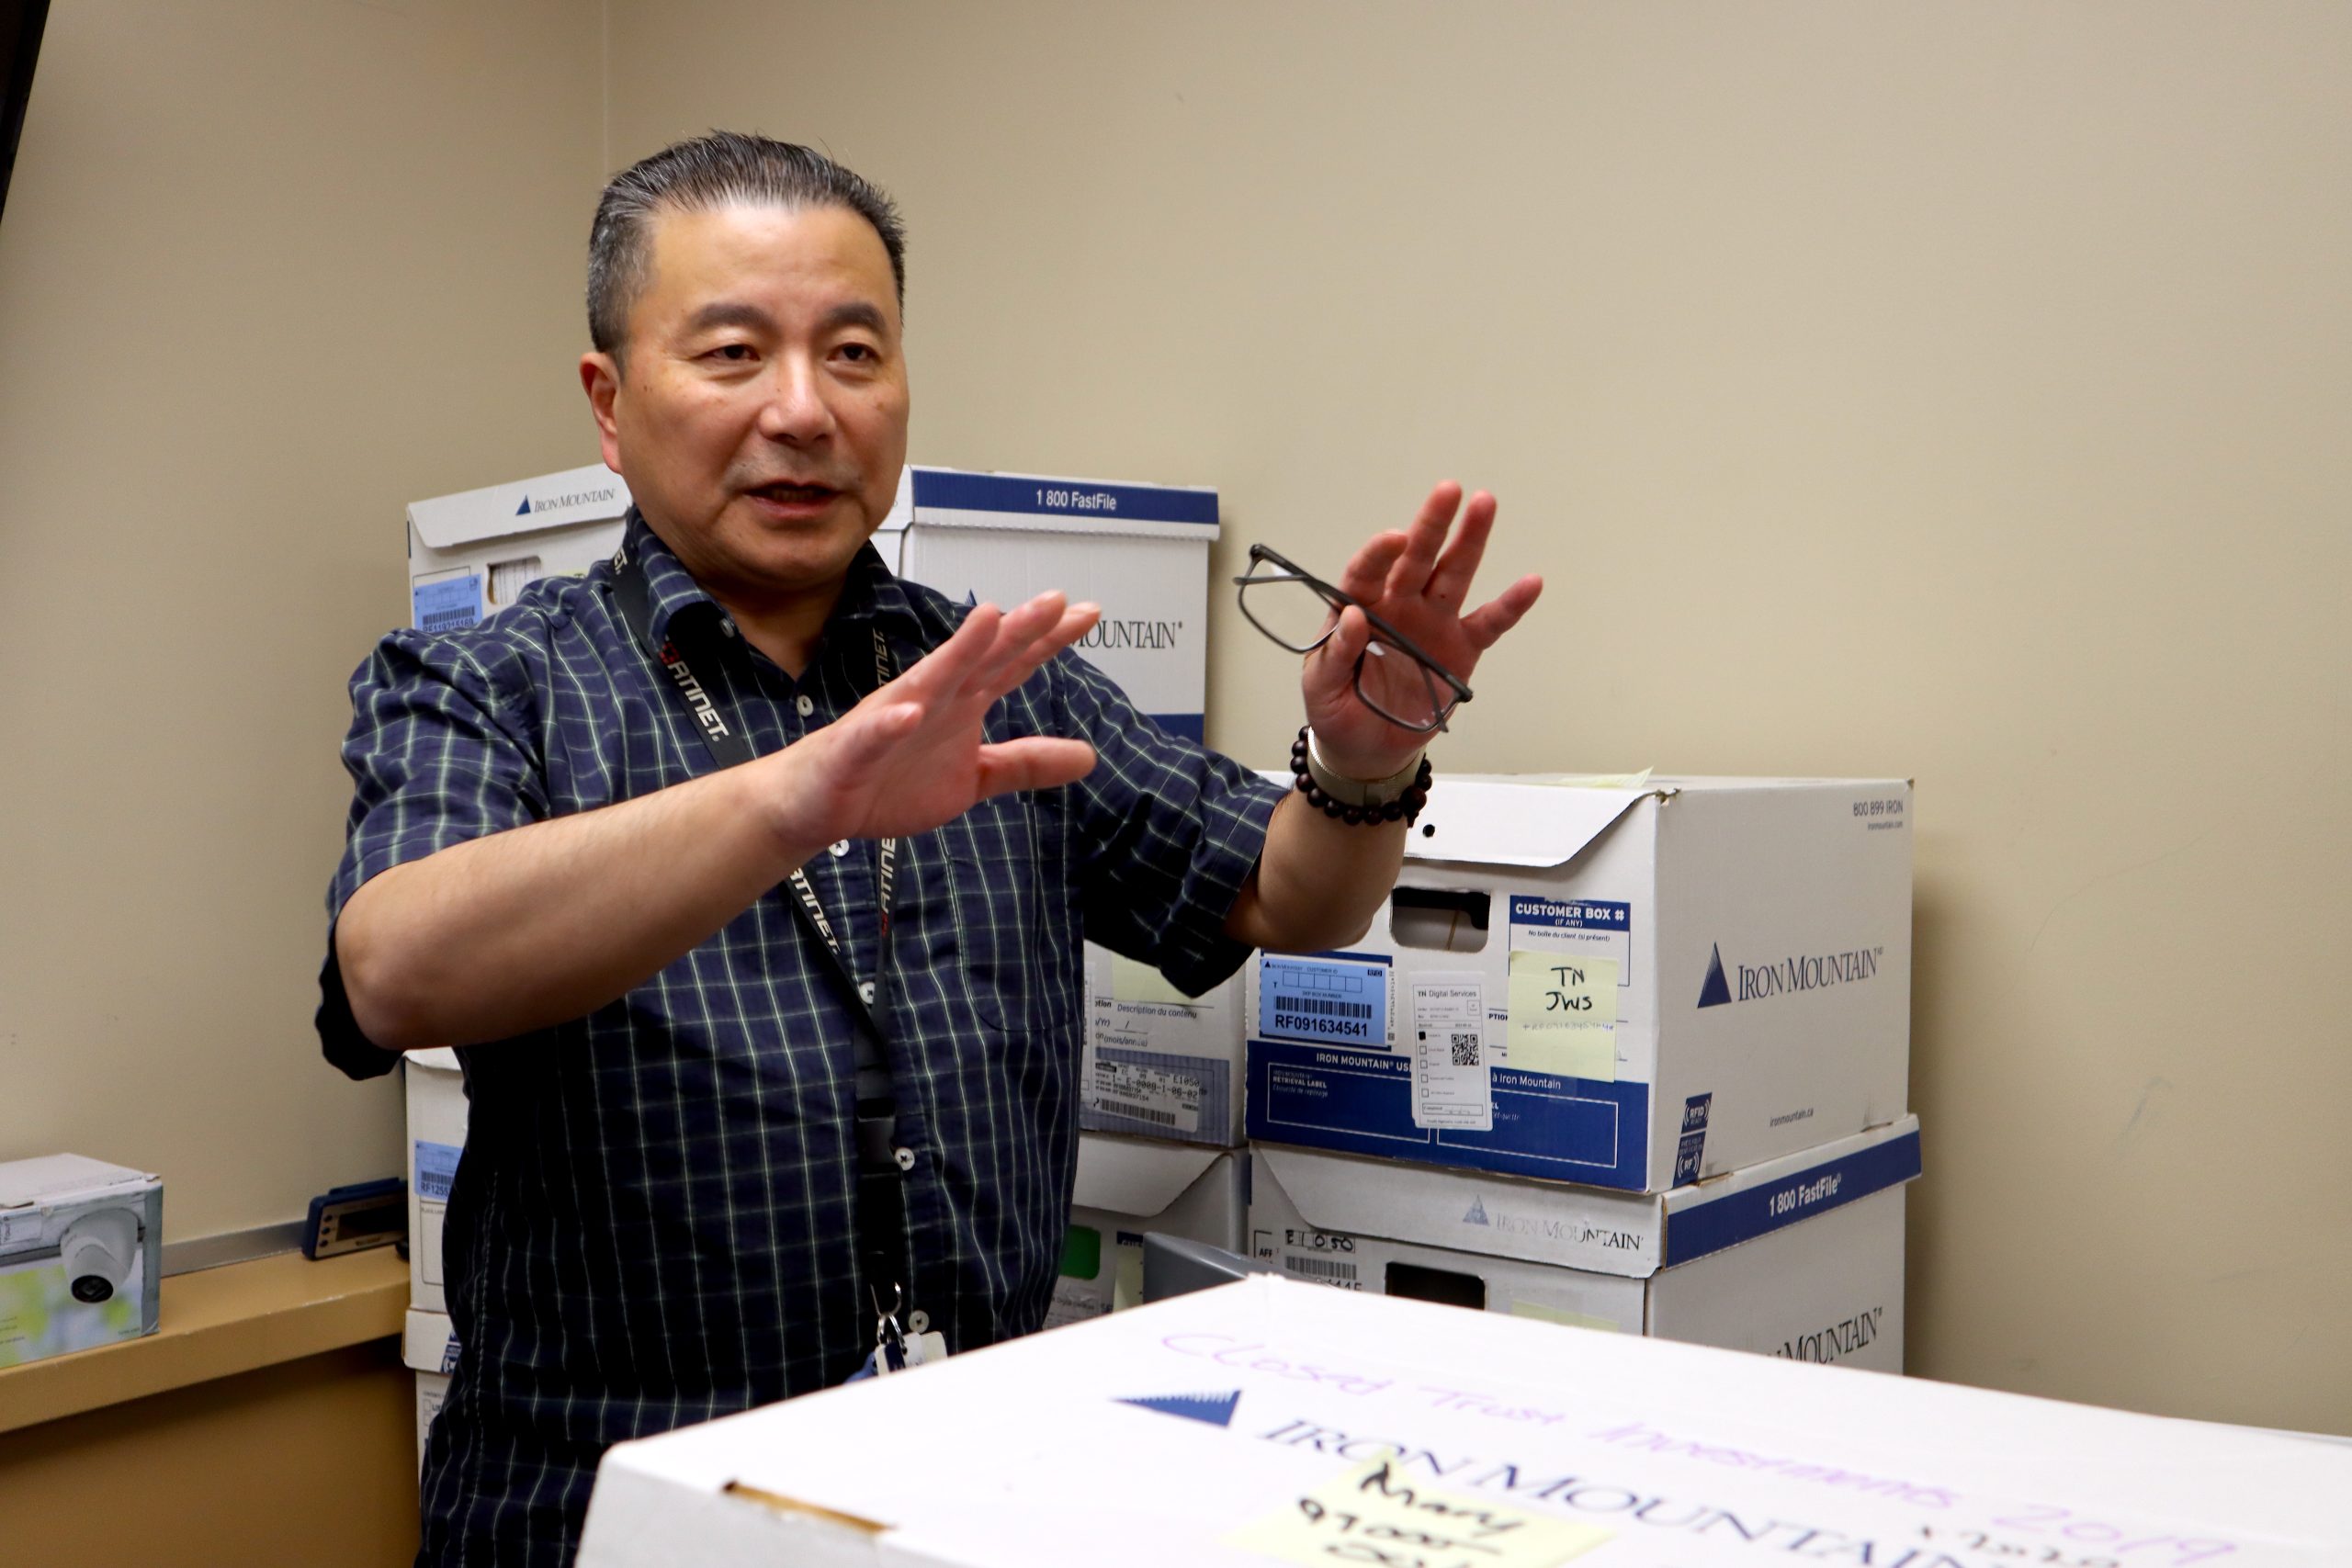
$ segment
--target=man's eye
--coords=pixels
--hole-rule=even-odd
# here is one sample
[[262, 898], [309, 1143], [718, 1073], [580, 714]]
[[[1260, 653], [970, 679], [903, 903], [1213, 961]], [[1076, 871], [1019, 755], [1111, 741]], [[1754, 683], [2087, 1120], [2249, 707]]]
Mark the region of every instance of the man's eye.
[[731, 363], [742, 363], [750, 361], [754, 355], [751, 345], [740, 343], [725, 344], [711, 351], [712, 356]]
[[849, 343], [842, 345], [839, 352], [853, 361], [858, 363], [871, 363], [877, 357], [874, 349], [869, 345], [858, 343]]

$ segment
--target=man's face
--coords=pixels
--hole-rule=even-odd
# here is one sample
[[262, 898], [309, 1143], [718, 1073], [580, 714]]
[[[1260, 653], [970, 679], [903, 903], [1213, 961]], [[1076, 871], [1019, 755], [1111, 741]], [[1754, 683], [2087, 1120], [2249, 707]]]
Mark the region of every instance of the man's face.
[[857, 549], [888, 513], [904, 459], [910, 401], [892, 270], [880, 237], [864, 219], [847, 209], [731, 206], [712, 210], [663, 212], [652, 221], [650, 274], [628, 317], [625, 363], [598, 353], [583, 356], [581, 372], [598, 422], [605, 462], [624, 476], [640, 510], [698, 580], [741, 609], [756, 609], [837, 588]]

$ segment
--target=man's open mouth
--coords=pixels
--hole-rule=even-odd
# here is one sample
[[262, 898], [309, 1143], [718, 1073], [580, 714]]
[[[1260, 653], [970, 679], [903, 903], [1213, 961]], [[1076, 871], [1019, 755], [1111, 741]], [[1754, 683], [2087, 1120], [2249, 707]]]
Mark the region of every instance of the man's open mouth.
[[806, 505], [822, 502], [839, 493], [834, 488], [817, 484], [803, 484], [780, 481], [755, 487], [748, 493], [783, 505]]

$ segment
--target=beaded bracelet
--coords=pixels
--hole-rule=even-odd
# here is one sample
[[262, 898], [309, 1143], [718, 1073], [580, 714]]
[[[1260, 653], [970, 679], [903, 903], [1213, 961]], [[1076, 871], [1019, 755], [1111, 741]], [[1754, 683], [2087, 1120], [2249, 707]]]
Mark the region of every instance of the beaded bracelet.
[[1402, 821], [1410, 827], [1425, 806], [1433, 782], [1433, 769], [1425, 755], [1420, 761], [1412, 782], [1398, 797], [1382, 804], [1362, 805], [1339, 802], [1316, 783], [1309, 770], [1309, 728], [1303, 725], [1292, 748], [1291, 761], [1296, 790], [1326, 816], [1351, 825]]

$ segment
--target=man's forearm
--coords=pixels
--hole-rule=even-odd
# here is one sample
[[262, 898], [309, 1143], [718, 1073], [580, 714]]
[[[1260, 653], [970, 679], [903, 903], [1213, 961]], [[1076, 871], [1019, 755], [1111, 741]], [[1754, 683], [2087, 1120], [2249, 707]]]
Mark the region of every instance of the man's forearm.
[[1275, 808], [1255, 874], [1238, 898], [1225, 926], [1228, 935], [1257, 947], [1276, 951], [1314, 951], [1344, 945], [1363, 936], [1393, 886], [1402, 860], [1407, 830], [1402, 822], [1351, 826], [1328, 817], [1294, 791]]
[[394, 1050], [500, 1040], [584, 1014], [618, 998], [710, 936], [820, 847], [782, 843], [760, 798], [773, 758], [764, 759], [614, 806], [486, 836], [385, 871], [353, 894], [337, 921], [336, 948], [354, 1017], [369, 1040]]

